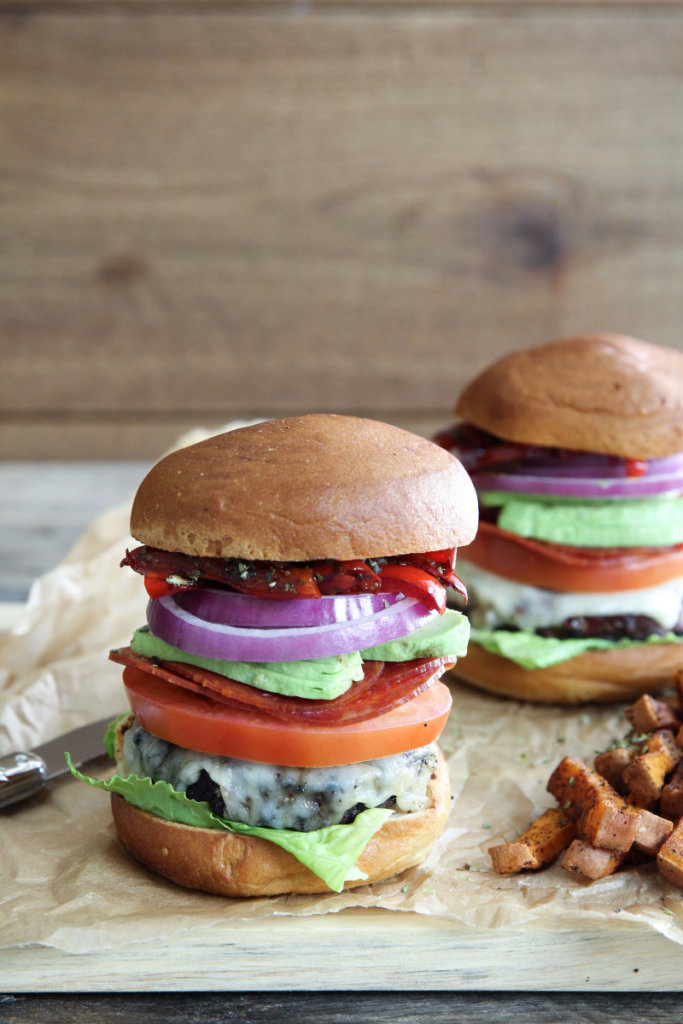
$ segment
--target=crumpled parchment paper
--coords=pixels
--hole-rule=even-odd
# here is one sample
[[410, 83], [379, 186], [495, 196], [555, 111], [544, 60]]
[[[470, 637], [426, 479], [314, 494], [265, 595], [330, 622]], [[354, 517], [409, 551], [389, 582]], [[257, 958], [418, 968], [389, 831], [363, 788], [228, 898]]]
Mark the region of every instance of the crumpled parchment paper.
[[[441, 742], [449, 763], [454, 799], [448, 826], [424, 865], [387, 882], [327, 895], [235, 900], [187, 891], [149, 873], [128, 857], [117, 842], [110, 815], [108, 796], [67, 776], [49, 785], [43, 795], [0, 813], [0, 947], [40, 943], [68, 953], [110, 949], [225, 921], [280, 915], [328, 914], [350, 907], [373, 907], [439, 916], [475, 929], [516, 928], [535, 922], [583, 925], [628, 922], [657, 931], [676, 943], [683, 943], [683, 892], [666, 884], [652, 866], [627, 870], [592, 884], [583, 883], [557, 865], [539, 873], [500, 878], [491, 870], [488, 846], [513, 839], [554, 800], [544, 790], [551, 771], [566, 753], [592, 760], [594, 753], [628, 732], [622, 707], [586, 706], [576, 710], [529, 705], [477, 692], [452, 678], [453, 710]], [[144, 621], [146, 598], [138, 576], [118, 566], [128, 544], [128, 505], [109, 510], [91, 524], [64, 562], [36, 581], [13, 633], [0, 640], [0, 754], [30, 748], [75, 726], [126, 709], [120, 667], [107, 660], [109, 648], [127, 644], [134, 628]], [[112, 769], [106, 758], [88, 769], [104, 778]], [[182, 445], [202, 438], [201, 431], [180, 438]]]

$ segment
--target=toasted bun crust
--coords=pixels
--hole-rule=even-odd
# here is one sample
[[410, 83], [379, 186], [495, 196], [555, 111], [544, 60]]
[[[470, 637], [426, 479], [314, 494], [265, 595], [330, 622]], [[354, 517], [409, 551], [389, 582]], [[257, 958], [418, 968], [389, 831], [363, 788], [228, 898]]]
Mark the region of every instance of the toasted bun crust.
[[168, 455], [152, 468], [138, 489], [131, 513], [131, 533], [140, 541], [154, 547], [196, 555], [294, 561], [324, 558], [345, 559], [377, 557], [461, 546], [474, 538], [478, 517], [476, 496], [468, 475], [455, 458], [431, 442], [390, 425], [371, 420], [335, 415], [313, 415], [270, 421], [224, 433]]
[[[188, 826], [168, 821], [128, 804], [121, 796], [112, 793], [111, 804], [115, 825], [120, 841], [130, 854], [151, 870], [185, 887], [233, 897], [254, 897], [268, 895], [330, 892], [324, 882], [285, 850], [261, 838]], [[441, 752], [429, 789], [431, 803], [424, 811], [391, 817], [368, 843], [358, 861], [358, 866], [369, 875], [367, 879], [346, 882], [345, 889], [388, 878], [422, 862], [445, 826], [450, 808], [450, 782], [447, 766]]]
[[683, 450], [683, 353], [619, 335], [598, 334], [566, 338], [513, 352], [490, 365], [464, 389], [455, 407], [457, 416], [505, 440], [617, 455], [629, 458], [658, 458]]
[[489, 652], [471, 641], [465, 658], [458, 658], [457, 667], [452, 674], [485, 690], [508, 697], [540, 703], [571, 705], [589, 702], [602, 703], [632, 699], [643, 693], [655, 691], [671, 684], [674, 673], [683, 666], [683, 646], [676, 644], [659, 644], [586, 652], [548, 668], [526, 669], [506, 658]]

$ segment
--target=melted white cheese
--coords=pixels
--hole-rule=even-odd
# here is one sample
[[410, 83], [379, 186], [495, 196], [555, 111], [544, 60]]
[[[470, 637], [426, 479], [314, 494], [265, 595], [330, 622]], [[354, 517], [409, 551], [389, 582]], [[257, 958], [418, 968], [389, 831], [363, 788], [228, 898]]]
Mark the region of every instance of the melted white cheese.
[[481, 628], [494, 628], [502, 624], [513, 624], [522, 629], [531, 630], [559, 625], [565, 619], [578, 616], [644, 615], [651, 618], [665, 629], [672, 629], [678, 621], [683, 601], [683, 576], [650, 588], [604, 593], [577, 593], [559, 592], [515, 583], [458, 558], [458, 573], [468, 589], [472, 611], [472, 623]]
[[346, 812], [360, 803], [367, 807], [377, 807], [394, 797], [398, 811], [409, 812], [420, 810], [427, 805], [427, 789], [437, 758], [435, 744], [389, 757], [332, 768], [301, 768], [280, 766], [202, 754], [173, 745], [150, 734], [136, 722], [125, 732], [117, 772], [123, 776], [133, 774], [167, 782], [182, 793], [196, 783], [203, 769], [219, 787], [225, 808], [224, 818], [252, 825], [306, 831], [340, 823]]

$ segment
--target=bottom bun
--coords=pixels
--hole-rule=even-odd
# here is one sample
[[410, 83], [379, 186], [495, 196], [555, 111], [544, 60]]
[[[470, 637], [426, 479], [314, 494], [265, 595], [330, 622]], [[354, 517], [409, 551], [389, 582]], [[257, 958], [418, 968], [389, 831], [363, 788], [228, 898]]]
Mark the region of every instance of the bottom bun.
[[596, 651], [588, 651], [547, 668], [527, 669], [500, 655], [491, 653], [471, 641], [466, 657], [459, 658], [453, 675], [488, 691], [504, 696], [541, 703], [572, 704], [629, 700], [645, 692], [652, 692], [671, 684], [674, 673], [683, 666], [683, 644], [647, 644]]
[[[121, 843], [131, 855], [151, 870], [185, 887], [233, 897], [247, 897], [295, 893], [319, 893], [331, 891], [325, 883], [288, 852], [262, 838], [202, 828], [171, 822], [128, 804], [119, 794], [112, 794], [111, 803], [115, 825]], [[422, 862], [445, 826], [450, 808], [450, 782], [448, 768], [440, 751], [438, 761], [428, 789], [431, 804], [423, 811], [392, 816], [369, 841], [357, 863], [368, 878], [345, 882], [345, 889], [388, 878]]]

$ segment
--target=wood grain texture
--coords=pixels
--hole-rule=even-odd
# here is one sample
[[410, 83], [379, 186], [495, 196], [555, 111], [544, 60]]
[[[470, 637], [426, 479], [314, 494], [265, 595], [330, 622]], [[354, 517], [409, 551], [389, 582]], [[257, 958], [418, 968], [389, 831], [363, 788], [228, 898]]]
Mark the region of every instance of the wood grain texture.
[[558, 922], [512, 930], [502, 927], [479, 930], [427, 915], [356, 909], [337, 913], [308, 916], [303, 927], [300, 918], [279, 916], [230, 922], [212, 928], [189, 928], [163, 941], [71, 954], [48, 946], [4, 947], [0, 975], [1, 990], [26, 993], [119, 992], [332, 992], [339, 991], [454, 992], [538, 991], [553, 992], [679, 992], [682, 988], [679, 945], [651, 929], [611, 923], [597, 927], [564, 927]]
[[678, 1019], [680, 996], [666, 993], [630, 994], [580, 993], [467, 993], [423, 992], [401, 993], [380, 991], [372, 993], [355, 992], [309, 993], [236, 993], [227, 1000], [224, 994], [141, 994], [41, 996], [0, 996], [0, 1015], [11, 1024], [62, 1024], [70, 1019], [96, 1024], [138, 1024], [142, 1020], [163, 1020], [169, 1024], [230, 1024], [247, 1021], [251, 1024], [266, 1024], [295, 1018], [299, 1024], [426, 1024], [479, 1024], [483, 1022], [539, 1024], [569, 1019], [606, 1024], [636, 1024], [645, 1020], [653, 1024], [669, 1024]]
[[128, 6], [1, 9], [0, 217], [0, 457], [147, 457], [174, 421], [221, 422], [234, 416], [326, 410], [422, 420], [448, 418], [455, 394], [484, 363], [510, 348], [585, 329], [619, 331], [680, 347], [683, 203], [683, 120], [680, 116], [683, 19], [675, 8], [540, 8], [414, 7]]

